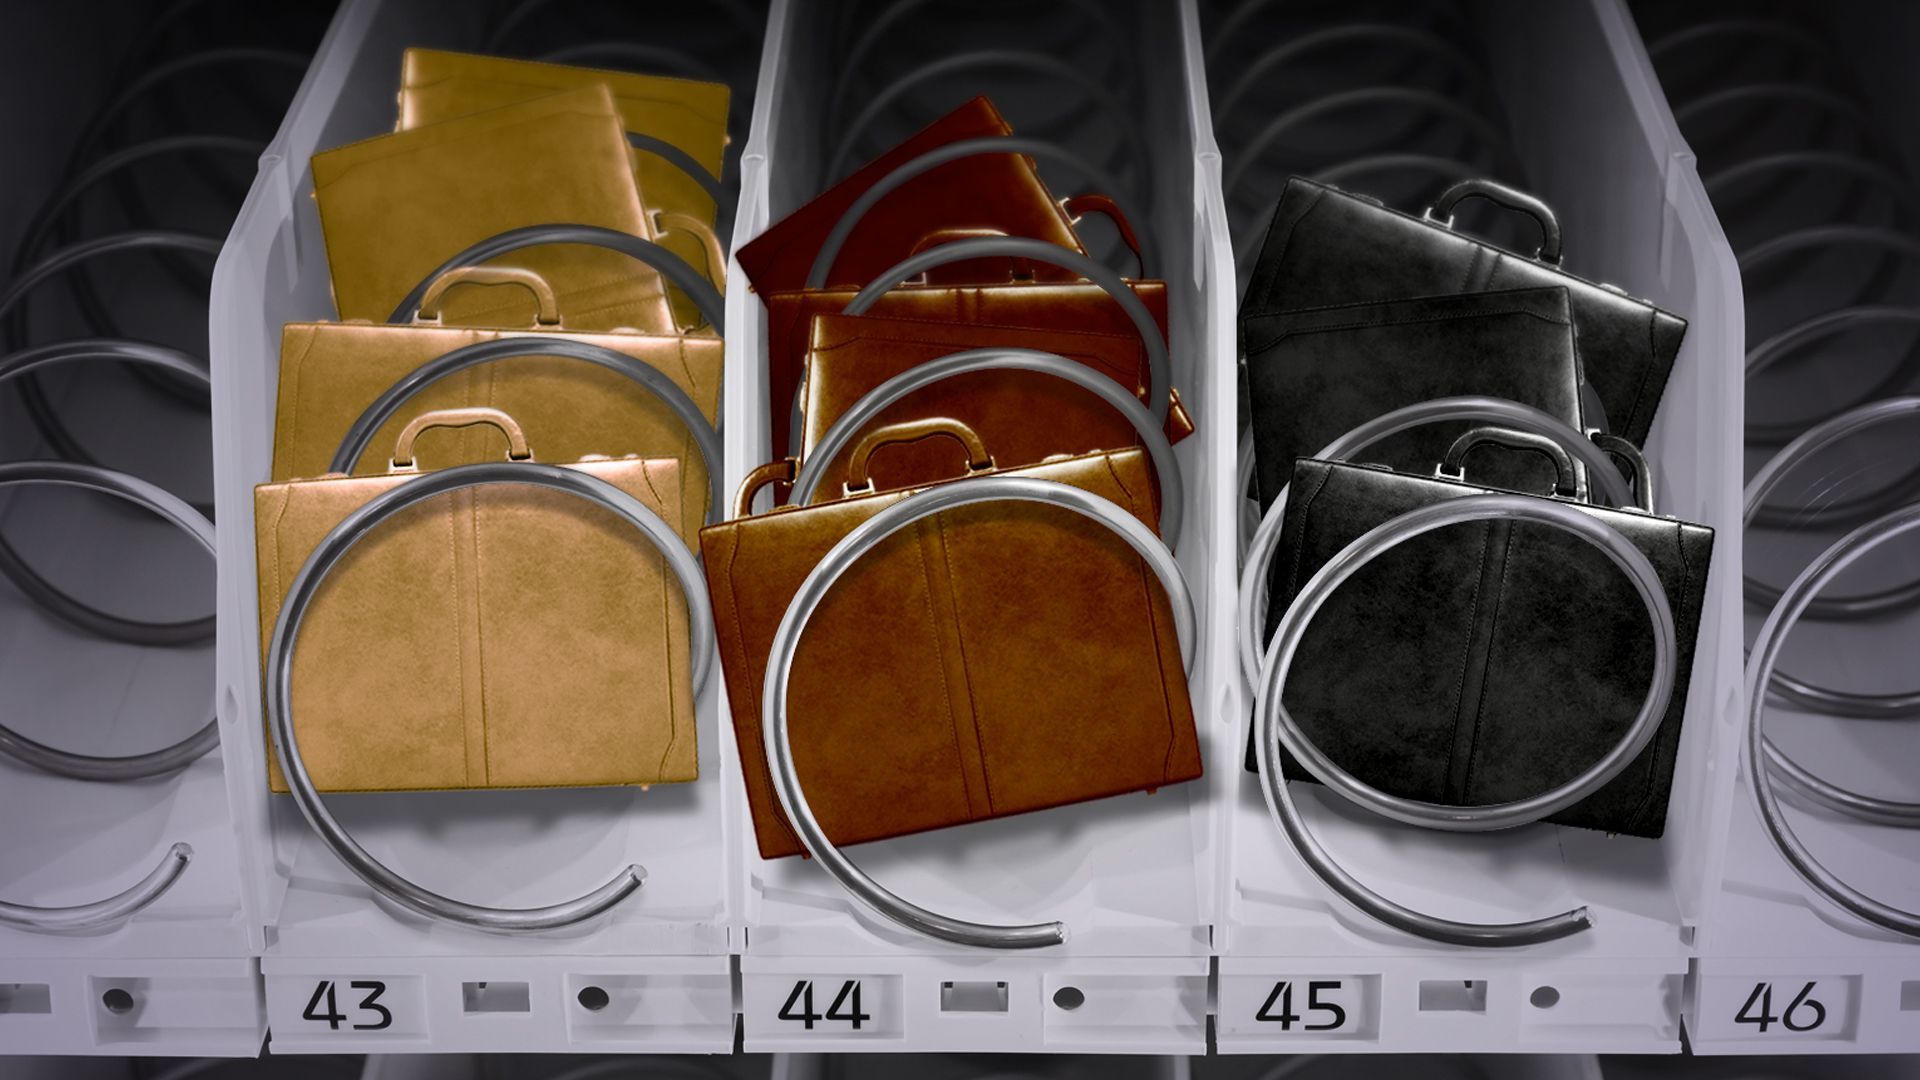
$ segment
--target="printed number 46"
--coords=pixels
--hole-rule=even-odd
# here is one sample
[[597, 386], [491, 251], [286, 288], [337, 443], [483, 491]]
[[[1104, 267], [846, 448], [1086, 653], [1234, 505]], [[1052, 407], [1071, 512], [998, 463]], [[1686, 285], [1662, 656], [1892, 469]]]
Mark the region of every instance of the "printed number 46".
[[[336, 1003], [335, 983], [330, 980], [323, 980], [317, 986], [302, 1014], [302, 1019], [327, 1023], [330, 1030], [339, 1030], [341, 1023], [349, 1018], [340, 1012]], [[353, 1030], [382, 1030], [390, 1027], [393, 1021], [392, 1012], [377, 1002], [386, 989], [386, 983], [377, 981], [354, 981], [349, 984], [352, 990], [367, 990], [357, 1008], [376, 1014], [378, 1020], [373, 1023], [356, 1023], [351, 1026]], [[316, 1011], [324, 1000], [326, 1013]]]
[[[1827, 1010], [1821, 1002], [1809, 997], [1817, 983], [1809, 981], [1804, 985], [1779, 1016], [1772, 1014], [1772, 984], [1763, 982], [1756, 984], [1734, 1019], [1736, 1023], [1753, 1024], [1764, 1034], [1776, 1020], [1791, 1032], [1807, 1032], [1821, 1027], [1827, 1019]], [[1757, 1004], [1759, 1010], [1758, 1014], [1753, 1013]]]
[[[803, 1022], [805, 1030], [812, 1030], [817, 1022], [824, 1020], [849, 1022], [853, 1030], [860, 1030], [864, 1021], [871, 1019], [871, 1015], [863, 1012], [861, 1002], [861, 986], [859, 980], [847, 980], [843, 982], [824, 1015], [815, 1012], [812, 980], [801, 980], [796, 983], [777, 1015], [777, 1019]], [[797, 1003], [800, 1007], [800, 1012], [793, 1011]]]
[[[1321, 991], [1338, 991], [1343, 983], [1337, 980], [1311, 981], [1307, 984], [1307, 1012], [1325, 1012], [1331, 1019], [1323, 1023], [1302, 1025], [1304, 1031], [1326, 1031], [1340, 1029], [1348, 1023], [1348, 1013], [1339, 1003], [1321, 1000]], [[1256, 1021], [1280, 1023], [1280, 1031], [1290, 1031], [1294, 1023], [1305, 1019], [1293, 1011], [1293, 984], [1283, 981], [1276, 983], [1256, 1015]], [[1276, 1015], [1273, 1010], [1277, 1004], [1280, 1011]]]

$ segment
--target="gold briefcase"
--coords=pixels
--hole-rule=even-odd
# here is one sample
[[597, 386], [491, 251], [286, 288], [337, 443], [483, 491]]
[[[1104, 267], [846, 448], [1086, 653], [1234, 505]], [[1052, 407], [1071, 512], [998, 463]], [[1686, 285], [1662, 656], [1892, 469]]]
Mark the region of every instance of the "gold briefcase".
[[[553, 337], [600, 346], [632, 357], [662, 372], [691, 398], [710, 423], [718, 420], [724, 345], [718, 337], [621, 333], [581, 333], [566, 329], [550, 288], [534, 274], [489, 268], [452, 270], [440, 284], [514, 279], [539, 297], [542, 322], [522, 331], [448, 327], [423, 321], [408, 325], [352, 323], [289, 323], [283, 329], [271, 481], [325, 474], [350, 425], [392, 385], [433, 358], [479, 342], [516, 337]], [[535, 354], [493, 362], [451, 375], [425, 387], [371, 436], [369, 447], [390, 447], [410, 420], [433, 410], [488, 405], [514, 416], [551, 461], [575, 461], [593, 454], [679, 460], [679, 517], [668, 520], [690, 543], [705, 518], [709, 501], [708, 468], [688, 427], [653, 393], [615, 371], [577, 360]], [[441, 465], [497, 459], [501, 436], [493, 429], [479, 426], [435, 440]], [[369, 450], [352, 474], [381, 475], [387, 464]], [[422, 314], [429, 320], [447, 289], [430, 289]]]
[[[408, 130], [565, 91], [603, 84], [610, 90], [626, 131], [668, 144], [717, 180], [723, 172], [730, 91], [726, 84], [411, 47], [403, 54], [398, 130]], [[643, 206], [653, 220], [659, 242], [695, 267], [705, 267], [708, 280], [724, 289], [725, 255], [712, 229], [718, 207], [705, 187], [676, 162], [642, 149], [633, 159]], [[669, 293], [676, 319], [684, 326], [698, 325], [701, 317], [689, 299], [674, 290]]]
[[[343, 319], [386, 320], [412, 289], [449, 259], [475, 243], [518, 227], [547, 224], [597, 225], [651, 240], [655, 237], [641, 204], [622, 123], [608, 88], [598, 85], [365, 140], [316, 154], [312, 160], [313, 181], [338, 315]], [[677, 333], [660, 274], [624, 255], [587, 245], [541, 245], [513, 253], [513, 265], [531, 269], [552, 284], [576, 329]], [[469, 290], [444, 311], [444, 321], [458, 326], [526, 326], [536, 317], [531, 302], [518, 290]]]
[[[293, 716], [305, 765], [320, 791], [426, 790], [644, 784], [697, 779], [697, 754], [687, 606], [674, 575], [650, 541], [608, 510], [560, 492], [503, 483], [463, 489], [407, 509], [371, 531], [340, 560], [308, 608], [292, 663]], [[398, 437], [390, 475], [279, 481], [255, 488], [259, 613], [264, 655], [288, 587], [321, 540], [355, 509], [409, 479], [417, 436], [430, 428], [488, 423], [506, 432], [513, 459], [532, 458], [517, 424], [495, 409], [469, 409], [417, 415]], [[618, 487], [670, 522], [679, 520], [677, 462], [622, 458], [569, 464]], [[270, 748], [270, 789], [288, 790]]]

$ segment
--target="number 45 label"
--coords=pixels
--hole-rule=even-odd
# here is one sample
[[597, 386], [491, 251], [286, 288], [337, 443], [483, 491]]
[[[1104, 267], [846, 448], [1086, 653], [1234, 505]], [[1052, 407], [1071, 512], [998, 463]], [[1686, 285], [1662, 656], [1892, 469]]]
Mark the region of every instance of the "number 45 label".
[[1271, 1039], [1349, 1039], [1369, 1037], [1373, 1024], [1376, 977], [1365, 976], [1224, 974], [1220, 978], [1220, 1009], [1217, 1021], [1223, 1034], [1242, 1038]]
[[1761, 977], [1724, 975], [1703, 979], [1699, 1023], [1706, 1038], [1725, 1040], [1835, 1040], [1851, 1038], [1858, 979], [1846, 977]]

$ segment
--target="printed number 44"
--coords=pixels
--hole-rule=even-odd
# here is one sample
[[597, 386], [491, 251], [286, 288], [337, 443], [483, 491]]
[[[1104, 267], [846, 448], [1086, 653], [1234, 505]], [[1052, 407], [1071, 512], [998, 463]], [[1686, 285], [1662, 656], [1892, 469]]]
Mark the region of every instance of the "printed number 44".
[[1789, 1032], [1799, 1033], [1819, 1029], [1827, 1020], [1827, 1010], [1821, 1002], [1810, 997], [1817, 983], [1809, 981], [1795, 995], [1780, 1015], [1774, 1016], [1772, 984], [1764, 982], [1756, 983], [1734, 1019], [1737, 1024], [1755, 1024], [1759, 1032], [1765, 1033], [1776, 1020]]
[[[327, 1023], [330, 1030], [337, 1030], [349, 1018], [339, 1011], [336, 1001], [335, 982], [323, 979], [316, 987], [302, 1014], [304, 1020]], [[392, 1013], [378, 1001], [386, 989], [386, 983], [378, 981], [354, 981], [349, 984], [351, 990], [368, 991], [357, 1006], [360, 1011], [372, 1013], [377, 1019], [371, 1023], [355, 1023], [351, 1025], [352, 1030], [378, 1031], [391, 1027], [393, 1020]], [[324, 999], [325, 1013], [316, 1012]]]
[[[1306, 1007], [1308, 1013], [1324, 1013], [1330, 1018], [1324, 1022], [1303, 1024], [1302, 1031], [1325, 1031], [1336, 1030], [1346, 1026], [1349, 1018], [1345, 1008], [1336, 1002], [1323, 1000], [1320, 994], [1340, 990], [1343, 984], [1339, 979], [1307, 982]], [[1256, 1014], [1256, 1021], [1279, 1023], [1281, 1031], [1291, 1031], [1294, 1024], [1306, 1018], [1294, 1012], [1293, 983], [1282, 981], [1276, 983]]]
[[[864, 1022], [873, 1018], [862, 1010], [861, 997], [861, 984], [859, 980], [847, 980], [843, 982], [824, 1015], [815, 1012], [812, 980], [801, 980], [796, 982], [777, 1015], [777, 1019], [802, 1022], [806, 1030], [813, 1030], [818, 1021], [847, 1021], [853, 1030], [860, 1030]], [[795, 1012], [795, 1005], [800, 1006], [800, 1012]]]

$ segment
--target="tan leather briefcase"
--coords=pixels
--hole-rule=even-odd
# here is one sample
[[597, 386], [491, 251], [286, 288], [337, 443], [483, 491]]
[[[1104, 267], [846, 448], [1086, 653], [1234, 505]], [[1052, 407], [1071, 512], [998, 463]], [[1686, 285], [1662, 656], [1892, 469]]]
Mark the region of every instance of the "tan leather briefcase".
[[[308, 610], [293, 659], [293, 717], [306, 767], [321, 792], [574, 786], [690, 781], [698, 774], [686, 604], [676, 579], [647, 539], [609, 511], [562, 493], [511, 484], [459, 490], [401, 512], [363, 538], [335, 567]], [[407, 479], [417, 435], [434, 426], [483, 422], [502, 426], [516, 455], [529, 456], [518, 426], [496, 410], [462, 410], [417, 416], [397, 440], [394, 474], [267, 483], [255, 488], [259, 613], [264, 656], [287, 588], [323, 537], [348, 514]], [[679, 519], [679, 463], [626, 458], [569, 465], [610, 482], [672, 522]], [[270, 755], [270, 787], [284, 793], [285, 779]]]

